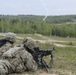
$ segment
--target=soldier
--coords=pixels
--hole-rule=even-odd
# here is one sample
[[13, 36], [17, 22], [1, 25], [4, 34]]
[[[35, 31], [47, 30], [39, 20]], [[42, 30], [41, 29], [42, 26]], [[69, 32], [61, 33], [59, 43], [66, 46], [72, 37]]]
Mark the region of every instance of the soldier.
[[8, 32], [4, 38], [7, 40], [9, 40], [12, 45], [16, 42], [16, 34], [15, 34], [11, 32], [9, 32], [9, 34]]
[[4, 36], [4, 40], [7, 40], [5, 44], [1, 47], [0, 46], [0, 60], [2, 58], [1, 55], [2, 56], [4, 52], [5, 52], [13, 46], [13, 45], [16, 41], [16, 35], [13, 33], [7, 33], [5, 37]]
[[22, 44], [15, 46], [14, 47], [9, 49], [9, 50], [4, 53], [3, 54], [2, 56], [4, 60], [1, 60], [0, 63], [0, 67], [1, 65], [0, 70], [1, 70], [0, 75], [8, 75], [6, 74], [17, 72], [15, 73], [19, 72], [17, 73], [22, 72], [23, 72], [27, 70], [36, 71], [38, 66], [36, 62], [34, 61], [33, 57], [27, 50], [27, 48], [30, 48], [30, 50], [34, 50], [33, 49], [36, 45], [36, 43], [33, 39], [29, 38], [27, 38], [23, 40]]

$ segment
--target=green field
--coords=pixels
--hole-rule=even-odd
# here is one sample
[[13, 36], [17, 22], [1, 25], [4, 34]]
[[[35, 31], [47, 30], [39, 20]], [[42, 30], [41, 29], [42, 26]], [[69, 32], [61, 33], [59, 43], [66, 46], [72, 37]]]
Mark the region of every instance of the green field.
[[41, 40], [46, 39], [50, 39], [62, 41], [76, 41], [76, 38], [72, 38], [71, 36], [71, 38], [67, 37], [63, 38], [65, 37], [52, 36], [42, 36], [42, 37], [34, 35], [35, 34], [17, 34], [17, 36], [24, 37], [31, 37], [35, 39], [43, 39]]

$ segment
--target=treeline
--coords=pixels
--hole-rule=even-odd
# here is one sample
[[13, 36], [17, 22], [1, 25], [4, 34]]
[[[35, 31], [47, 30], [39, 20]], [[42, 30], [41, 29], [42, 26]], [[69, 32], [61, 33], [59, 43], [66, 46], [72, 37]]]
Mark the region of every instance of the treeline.
[[61, 25], [54, 25], [52, 29], [52, 35], [58, 36], [61, 37], [76, 37], [76, 24], [65, 24]]
[[76, 15], [66, 15], [62, 16], [48, 16], [46, 20], [47, 23], [57, 24], [58, 23], [67, 23], [72, 22], [76, 22]]
[[[32, 34], [36, 33], [44, 35], [49, 35], [47, 36], [53, 35], [63, 37], [68, 37], [66, 36], [72, 37], [76, 37], [76, 24], [75, 23], [76, 19], [76, 15], [62, 16], [48, 16], [44, 22], [43, 20], [44, 16], [40, 16], [30, 15], [22, 15], [14, 16], [4, 15], [0, 15], [0, 32], [10, 32], [21, 33]], [[69, 22], [74, 22], [74, 24], [70, 23], [66, 23]]]

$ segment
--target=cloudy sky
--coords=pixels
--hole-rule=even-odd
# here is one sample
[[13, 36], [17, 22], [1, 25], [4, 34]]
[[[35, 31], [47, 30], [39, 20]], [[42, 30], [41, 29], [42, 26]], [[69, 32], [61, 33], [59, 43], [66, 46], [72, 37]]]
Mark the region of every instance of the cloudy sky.
[[26, 14], [31, 15], [71, 15], [76, 14], [76, 0], [0, 0], [0, 14], [9, 15], [17, 15], [21, 14], [28, 15]]

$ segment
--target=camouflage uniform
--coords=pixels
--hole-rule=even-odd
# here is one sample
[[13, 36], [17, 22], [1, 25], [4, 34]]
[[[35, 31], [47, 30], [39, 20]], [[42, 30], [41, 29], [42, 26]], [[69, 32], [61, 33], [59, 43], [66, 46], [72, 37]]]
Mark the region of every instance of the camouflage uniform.
[[8, 62], [10, 61], [4, 60], [0, 60], [0, 75], [8, 75], [8, 73], [10, 73], [14, 72], [14, 66], [13, 66]]
[[[7, 42], [7, 43], [0, 48], [0, 60], [2, 57], [3, 53], [10, 49], [12, 46], [12, 44], [11, 44]], [[7, 39], [13, 42], [14, 44], [16, 41], [16, 35], [13, 33], [7, 33], [5, 37], [3, 38], [6, 39]]]
[[[5, 75], [6, 75], [6, 73], [10, 73], [10, 72], [13, 73], [13, 72], [24, 72], [26, 70], [36, 71], [38, 66], [37, 63], [34, 61], [34, 59], [33, 59], [32, 55], [27, 50], [24, 46], [25, 43], [27, 47], [30, 47], [31, 50], [33, 50], [33, 47], [35, 47], [35, 41], [33, 41], [32, 39], [28, 39], [28, 40], [26, 39], [27, 41], [23, 40], [23, 44], [15, 46], [14, 48], [12, 48], [5, 52], [5, 53], [4, 52], [2, 56], [3, 56], [4, 59], [7, 60], [9, 64], [12, 64], [10, 65], [10, 69], [6, 66], [8, 70], [8, 71], [2, 67], [1, 67], [1, 70], [2, 70], [2, 68], [3, 68], [3, 70], [5, 70], [3, 73], [5, 73]], [[7, 63], [5, 63], [7, 65]], [[1, 73], [0, 75], [2, 75]], [[29, 43], [26, 43], [29, 42]], [[27, 45], [27, 44], [29, 44]], [[3, 61], [4, 62], [4, 60]], [[30, 44], [31, 43], [31, 44]], [[2, 65], [1, 66], [2, 66]], [[4, 65], [3, 65], [4, 66]]]

